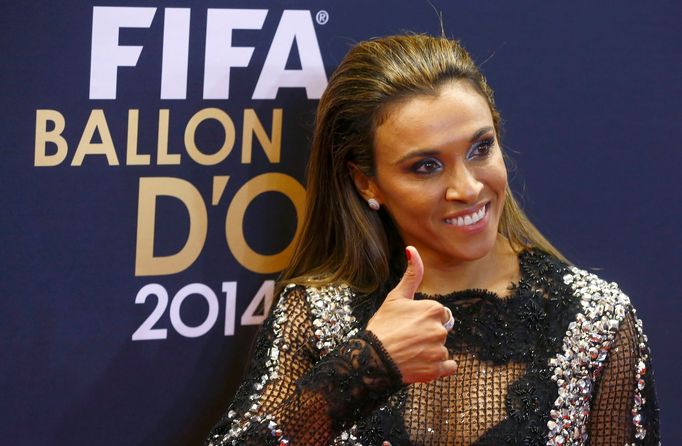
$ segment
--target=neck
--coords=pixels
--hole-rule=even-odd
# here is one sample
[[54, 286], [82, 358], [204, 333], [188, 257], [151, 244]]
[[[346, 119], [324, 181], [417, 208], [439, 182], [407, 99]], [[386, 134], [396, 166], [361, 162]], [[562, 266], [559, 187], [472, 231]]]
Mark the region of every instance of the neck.
[[431, 295], [446, 294], [456, 291], [475, 288], [487, 289], [501, 296], [508, 294], [508, 288], [511, 283], [518, 281], [520, 275], [517, 256], [506, 239], [499, 235], [493, 249], [483, 257], [471, 261], [444, 262], [440, 259], [434, 259], [424, 258], [424, 277], [419, 292]]

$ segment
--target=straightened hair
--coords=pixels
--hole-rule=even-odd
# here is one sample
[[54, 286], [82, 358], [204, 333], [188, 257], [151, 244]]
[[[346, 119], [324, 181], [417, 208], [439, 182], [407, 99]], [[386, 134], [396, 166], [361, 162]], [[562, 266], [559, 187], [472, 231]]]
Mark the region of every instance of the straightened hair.
[[[446, 82], [468, 81], [486, 100], [490, 108], [498, 141], [501, 137], [501, 118], [494, 101], [493, 92], [482, 73], [459, 42], [443, 37], [424, 35], [395, 35], [361, 42], [352, 48], [332, 75], [318, 105], [311, 150], [306, 176], [307, 186], [306, 211], [290, 264], [281, 274], [277, 289], [278, 294], [284, 284], [292, 283], [320, 287], [332, 284], [347, 284], [358, 293], [370, 293], [380, 288], [392, 274], [398, 274], [405, 268], [404, 243], [386, 210], [372, 211], [357, 191], [350, 170], [351, 163], [369, 177], [375, 176], [374, 132], [386, 116], [388, 106], [418, 96], [437, 96]], [[562, 260], [567, 261], [528, 219], [507, 185], [505, 201], [498, 228], [499, 233], [508, 240], [515, 251], [536, 247]]]

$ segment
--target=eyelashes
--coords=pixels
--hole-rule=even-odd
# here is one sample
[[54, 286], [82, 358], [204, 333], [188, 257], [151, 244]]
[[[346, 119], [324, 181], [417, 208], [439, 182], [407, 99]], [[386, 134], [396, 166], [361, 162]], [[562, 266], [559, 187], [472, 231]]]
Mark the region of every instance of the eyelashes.
[[[442, 161], [438, 157], [432, 156], [428, 156], [417, 161], [410, 166], [410, 171], [417, 174], [423, 175], [427, 175], [439, 172], [443, 169], [444, 166]], [[467, 160], [475, 160], [487, 158], [491, 153], [495, 144], [495, 137], [491, 137], [479, 141], [472, 146], [468, 151], [466, 155]]]
[[472, 147], [467, 155], [467, 159], [481, 158], [486, 156], [490, 154], [495, 143], [495, 138], [491, 137], [483, 140], [477, 143]]
[[411, 170], [416, 173], [421, 174], [428, 174], [436, 172], [442, 170], [442, 164], [439, 160], [435, 158], [429, 157], [430, 158], [423, 159], [412, 165]]

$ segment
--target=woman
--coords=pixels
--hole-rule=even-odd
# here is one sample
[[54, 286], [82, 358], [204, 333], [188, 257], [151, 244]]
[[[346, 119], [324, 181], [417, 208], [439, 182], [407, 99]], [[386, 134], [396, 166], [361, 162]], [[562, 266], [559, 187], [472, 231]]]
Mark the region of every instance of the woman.
[[361, 43], [351, 50], [333, 75], [320, 102], [308, 173], [308, 211], [290, 267], [282, 275], [279, 301], [259, 334], [250, 372], [227, 412], [208, 438], [207, 444], [340, 445], [433, 445], [570, 444], [613, 445], [658, 443], [658, 419], [648, 347], [628, 298], [616, 287], [570, 265], [532, 225], [510, 194], [500, 141], [500, 117], [485, 79], [457, 41], [420, 35], [388, 37]]

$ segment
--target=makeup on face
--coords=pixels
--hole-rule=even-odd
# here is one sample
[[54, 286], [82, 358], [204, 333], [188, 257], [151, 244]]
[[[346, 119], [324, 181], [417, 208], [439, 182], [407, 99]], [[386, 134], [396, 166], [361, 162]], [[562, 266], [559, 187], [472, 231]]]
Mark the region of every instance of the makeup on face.
[[507, 172], [496, 136], [491, 112], [485, 98], [464, 82], [453, 82], [442, 87], [438, 96], [416, 96], [396, 104], [389, 109], [385, 119], [377, 128], [374, 136], [376, 175], [369, 180], [371, 190], [394, 221], [405, 243], [416, 246], [427, 265], [431, 262], [454, 262], [472, 260], [482, 257], [492, 250], [495, 243], [507, 185]]

